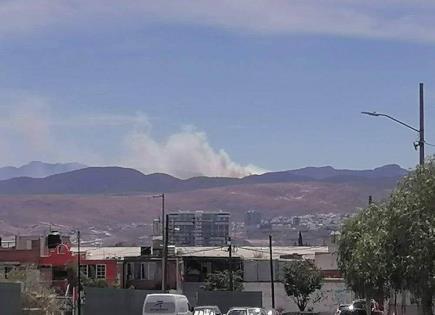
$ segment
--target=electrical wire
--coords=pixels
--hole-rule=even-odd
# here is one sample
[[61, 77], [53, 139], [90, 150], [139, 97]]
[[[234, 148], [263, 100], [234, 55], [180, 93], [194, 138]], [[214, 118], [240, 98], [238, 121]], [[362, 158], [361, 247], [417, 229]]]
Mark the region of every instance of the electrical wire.
[[225, 246], [222, 246], [218, 247], [210, 248], [198, 250], [187, 252], [182, 252], [182, 255], [185, 255], [197, 253], [211, 251], [221, 249], [227, 247]]
[[[241, 247], [239, 248], [249, 251], [258, 252], [260, 253], [269, 255], [269, 251], [268, 249], [262, 250], [255, 249], [251, 248]], [[289, 255], [292, 253], [286, 252], [282, 252], [275, 250], [273, 252], [274, 254], [283, 255]], [[298, 253], [293, 253], [296, 254]]]

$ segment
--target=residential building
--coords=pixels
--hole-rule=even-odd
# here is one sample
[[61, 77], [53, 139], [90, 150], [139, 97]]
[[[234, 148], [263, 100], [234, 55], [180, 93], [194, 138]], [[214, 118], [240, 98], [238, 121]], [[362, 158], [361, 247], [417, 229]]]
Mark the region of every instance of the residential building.
[[[62, 237], [56, 233], [52, 233], [47, 236], [16, 236], [12, 245], [9, 241], [8, 247], [0, 247], [0, 278], [7, 278], [10, 271], [19, 269], [32, 268], [39, 270], [42, 281], [51, 286], [61, 289], [65, 289], [68, 283], [68, 279], [71, 275], [73, 269], [77, 266], [78, 254], [77, 248], [73, 248], [68, 238]], [[117, 247], [95, 248], [81, 247], [80, 252], [81, 261], [80, 266], [82, 274], [91, 279], [98, 280], [105, 280], [109, 286], [117, 284], [121, 280], [122, 270], [122, 266], [121, 262], [125, 256], [140, 256], [140, 248], [132, 247]]]
[[9, 272], [23, 265], [25, 266], [38, 265], [40, 257], [45, 254], [46, 242], [44, 237], [36, 236], [15, 236], [13, 240], [8, 243], [6, 248], [3, 241], [0, 250], [0, 278], [7, 278]]
[[[277, 307], [282, 307], [287, 311], [295, 312], [298, 308], [291, 301], [286, 294], [282, 280], [284, 266], [291, 261], [303, 259], [310, 261], [320, 268], [324, 278], [322, 289], [323, 300], [314, 308], [322, 313], [327, 314], [334, 312], [338, 304], [351, 302], [353, 296], [346, 286], [338, 271], [332, 269], [336, 268], [331, 258], [336, 258], [326, 246], [273, 246], [273, 265], [275, 285], [275, 297]], [[208, 275], [217, 271], [224, 271], [229, 269], [230, 260], [227, 246], [211, 247], [176, 247], [175, 251], [171, 251], [168, 258], [167, 289], [174, 290], [184, 293], [193, 303], [197, 298], [198, 292], [203, 289]], [[241, 272], [245, 291], [261, 291], [264, 305], [270, 305], [271, 301], [270, 288], [270, 270], [269, 247], [235, 246], [232, 257], [231, 270]], [[137, 257], [126, 257], [123, 262], [124, 277], [123, 278], [122, 287], [150, 290], [159, 290], [161, 286], [161, 256], [151, 254]]]
[[250, 210], [245, 214], [245, 218], [244, 223], [245, 223], [245, 227], [258, 227], [261, 223], [262, 218], [262, 214], [259, 212], [255, 210]]
[[197, 211], [193, 212], [186, 212], [172, 213], [168, 215], [168, 242], [173, 245], [180, 246], [214, 246], [226, 244], [229, 237], [230, 219], [230, 214], [227, 212], [210, 212]]

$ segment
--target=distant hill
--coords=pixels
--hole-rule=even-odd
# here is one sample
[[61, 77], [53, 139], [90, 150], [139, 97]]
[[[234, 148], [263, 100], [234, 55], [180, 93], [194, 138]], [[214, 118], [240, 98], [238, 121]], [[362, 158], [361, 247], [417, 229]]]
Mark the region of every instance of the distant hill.
[[[375, 181], [368, 183], [351, 182], [345, 183], [331, 183], [319, 181], [305, 181], [290, 183], [273, 183], [230, 185], [212, 188], [173, 192], [167, 192], [166, 197], [166, 210], [171, 213], [179, 210], [230, 211], [233, 221], [242, 221], [247, 210], [259, 210], [266, 219], [277, 216], [289, 216], [322, 213], [352, 213], [359, 207], [366, 206], [370, 195], [377, 201], [381, 200], [389, 194], [394, 186], [391, 182]], [[33, 225], [42, 222], [50, 222], [71, 227], [108, 226], [116, 226], [120, 227], [124, 224], [140, 224], [151, 223], [153, 219], [160, 215], [160, 200], [153, 200], [150, 193], [115, 193], [109, 194], [5, 194], [0, 195], [0, 227], [5, 231], [16, 231], [20, 226], [23, 233], [29, 233]], [[143, 230], [142, 235], [148, 233]], [[118, 232], [118, 236], [125, 232]]]
[[[322, 213], [352, 213], [358, 207], [366, 206], [370, 195], [376, 201], [383, 200], [391, 191], [397, 182], [406, 171], [397, 166], [386, 166], [371, 170], [362, 171], [336, 170], [330, 167], [312, 168], [291, 171], [275, 172], [238, 178], [198, 177], [183, 180], [164, 174], [154, 174], [146, 175], [134, 169], [115, 167], [91, 167], [41, 178], [21, 177], [0, 181], [0, 229], [3, 233], [32, 233], [40, 228], [48, 228], [52, 223], [61, 225], [68, 229], [98, 227], [107, 231], [116, 239], [124, 237], [129, 240], [134, 240], [152, 233], [145, 228], [160, 214], [160, 201], [149, 198], [153, 193], [166, 192], [166, 208], [168, 212], [182, 210], [229, 211], [234, 221], [242, 221], [247, 210], [258, 210], [267, 218], [278, 216], [287, 216]], [[133, 225], [139, 234], [130, 234], [129, 230]]]
[[291, 170], [286, 172], [287, 174], [291, 175], [308, 177], [313, 179], [322, 180], [330, 178], [345, 177], [383, 178], [392, 177], [401, 177], [407, 174], [408, 171], [395, 164], [390, 164], [370, 170], [356, 170], [340, 169], [336, 169], [330, 166], [320, 167], [308, 167], [295, 170]]
[[153, 174], [147, 176], [136, 170], [127, 168], [115, 167], [90, 167], [74, 171], [50, 176], [43, 178], [37, 178], [21, 177], [0, 181], [0, 193], [5, 194], [85, 194], [137, 192], [152, 191], [162, 191], [177, 184], [180, 180], [165, 174]]
[[0, 168], [0, 180], [4, 180], [18, 177], [22, 177], [43, 178], [51, 175], [63, 173], [85, 168], [88, 166], [82, 164], [76, 163], [59, 163], [51, 164], [38, 161], [34, 161], [19, 167], [8, 166]]
[[401, 177], [408, 172], [396, 165], [388, 165], [372, 170], [337, 170], [331, 167], [315, 167], [279, 172], [272, 172], [259, 175], [253, 175], [242, 178], [196, 177], [184, 180], [165, 174], [158, 173], [146, 175], [134, 169], [118, 167], [91, 167], [41, 178], [21, 177], [0, 181], [0, 194], [80, 194], [162, 192], [179, 192], [239, 185], [283, 183], [315, 182], [377, 184], [384, 183], [388, 186], [392, 186]]

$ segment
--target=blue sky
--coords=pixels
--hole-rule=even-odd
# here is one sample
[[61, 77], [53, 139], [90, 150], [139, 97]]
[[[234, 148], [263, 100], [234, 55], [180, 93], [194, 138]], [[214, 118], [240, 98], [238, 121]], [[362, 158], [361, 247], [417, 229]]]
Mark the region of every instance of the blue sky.
[[[389, 113], [415, 126], [418, 122], [418, 82], [424, 82], [426, 95], [426, 139], [435, 144], [435, 22], [430, 18], [435, 12], [435, 5], [428, 1], [354, 1], [206, 1], [93, 1], [3, 0], [0, 6], [0, 88], [0, 165], [18, 165], [33, 160], [56, 162], [76, 161], [93, 165], [118, 165], [134, 167], [147, 173], [160, 171], [183, 177], [201, 174], [217, 176], [238, 176], [263, 170], [282, 170], [314, 165], [330, 165], [340, 168], [373, 168], [384, 164], [397, 163], [405, 167], [413, 167], [419, 159], [412, 145], [418, 135], [388, 120], [361, 116], [360, 111], [367, 110]], [[428, 155], [435, 152], [434, 147], [426, 147]]]

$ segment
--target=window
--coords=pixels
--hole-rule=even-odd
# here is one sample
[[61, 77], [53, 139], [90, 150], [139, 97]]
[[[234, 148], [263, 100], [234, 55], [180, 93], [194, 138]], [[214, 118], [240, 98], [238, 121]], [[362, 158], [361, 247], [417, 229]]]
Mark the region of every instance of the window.
[[56, 251], [57, 249], [57, 254], [61, 255], [62, 254], [66, 254], [68, 251], [65, 245], [63, 244], [61, 244], [57, 246]]
[[106, 277], [106, 265], [97, 265], [96, 268], [96, 278], [99, 279], [105, 279]]
[[132, 280], [133, 278], [133, 271], [134, 267], [133, 263], [127, 263], [127, 278], [128, 280]]
[[141, 263], [141, 280], [155, 280], [159, 278], [157, 274], [158, 272], [158, 267], [156, 262], [143, 262], [145, 263]]
[[141, 266], [141, 278], [142, 280], [147, 279], [148, 275], [147, 276], [147, 271], [148, 271], [146, 267], [148, 266], [144, 263], [142, 263]]
[[145, 304], [145, 313], [175, 313], [175, 303], [173, 302], [167, 301], [150, 301]]
[[5, 266], [4, 269], [4, 278], [7, 279], [8, 279], [8, 273], [14, 270], [15, 269], [11, 266]]
[[66, 268], [62, 266], [63, 267], [58, 266], [54, 266], [52, 270], [52, 279], [55, 280], [63, 280], [68, 278], [68, 274]]
[[97, 278], [96, 277], [96, 265], [88, 265], [88, 278], [93, 279]]

